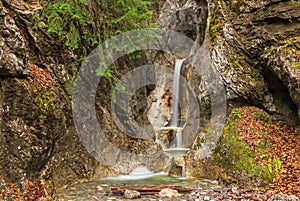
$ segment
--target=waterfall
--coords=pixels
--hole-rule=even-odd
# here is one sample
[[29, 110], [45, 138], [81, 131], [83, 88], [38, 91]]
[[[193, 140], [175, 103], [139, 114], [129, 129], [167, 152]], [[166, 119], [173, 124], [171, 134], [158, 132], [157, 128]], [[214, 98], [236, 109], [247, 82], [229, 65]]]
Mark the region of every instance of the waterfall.
[[179, 130], [178, 131], [176, 135], [176, 148], [182, 148], [182, 130], [181, 129]]
[[[180, 127], [180, 102], [181, 96], [180, 98], [181, 92], [181, 86], [180, 88], [182, 72], [183, 71], [185, 67], [184, 63], [185, 59], [177, 59], [175, 65], [174, 77], [173, 81], [172, 92], [172, 104], [171, 102], [172, 108], [172, 117], [170, 122], [169, 127]], [[183, 70], [182, 68], [183, 66]]]
[[168, 125], [168, 127], [172, 127], [176, 129], [173, 130], [177, 130], [176, 139], [176, 148], [182, 148], [182, 129], [179, 127], [183, 126], [181, 124], [181, 115], [180, 102], [182, 99], [182, 90], [183, 90], [181, 86], [183, 77], [185, 75], [183, 74], [185, 67], [185, 62], [184, 64], [185, 59], [177, 59], [175, 64], [175, 68], [173, 81], [172, 92], [172, 100], [171, 104], [172, 108], [172, 116], [170, 121]]

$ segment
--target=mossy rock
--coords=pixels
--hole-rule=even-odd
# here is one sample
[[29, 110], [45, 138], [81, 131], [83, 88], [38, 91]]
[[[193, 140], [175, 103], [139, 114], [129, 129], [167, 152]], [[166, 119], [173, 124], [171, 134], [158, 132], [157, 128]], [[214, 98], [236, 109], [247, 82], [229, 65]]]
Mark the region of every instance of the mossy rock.
[[[267, 155], [267, 150], [271, 148], [268, 139], [268, 135], [264, 129], [260, 130], [256, 130], [256, 135], [259, 137], [255, 143], [247, 143], [240, 139], [241, 135], [239, 126], [240, 120], [246, 122], [250, 119], [254, 122], [257, 122], [261, 125], [267, 125], [271, 123], [271, 118], [267, 113], [260, 109], [253, 107], [242, 107], [244, 108], [233, 109], [221, 134], [219, 140], [215, 149], [210, 157], [200, 161], [201, 165], [199, 165], [197, 171], [193, 170], [189, 171], [188, 169], [190, 166], [186, 167], [187, 171], [192, 174], [198, 171], [202, 174], [196, 175], [188, 175], [190, 176], [203, 177], [207, 179], [206, 174], [213, 177], [208, 179], [216, 179], [227, 185], [233, 184], [243, 188], [264, 187], [268, 185], [278, 173], [281, 167], [281, 163], [279, 158]], [[241, 109], [248, 111], [247, 116], [241, 113]], [[196, 157], [192, 156], [187, 159], [188, 160]], [[193, 161], [192, 163], [197, 163], [197, 161]], [[250, 137], [253, 133], [249, 133]], [[208, 168], [203, 166], [208, 166]]]
[[[238, 119], [245, 118], [242, 114], [239, 109], [233, 109], [229, 118], [227, 125], [225, 126], [221, 136], [216, 150], [215, 151], [215, 157], [218, 163], [223, 165], [229, 174], [236, 173], [236, 180], [239, 181], [237, 171], [244, 175], [248, 175], [249, 180], [255, 181], [259, 181], [259, 186], [264, 186], [271, 182], [278, 173], [280, 169], [280, 162], [279, 158], [275, 157], [270, 157], [266, 154], [267, 150], [270, 146], [267, 141], [267, 135], [264, 131], [257, 130], [258, 135], [263, 135], [264, 138], [260, 139], [255, 145], [250, 145], [240, 140], [239, 125]], [[257, 109], [252, 113], [252, 117], [256, 121], [260, 121], [264, 124], [270, 124], [271, 120], [270, 116], [265, 112], [261, 110]], [[246, 183], [241, 181], [244, 185]], [[250, 132], [249, 135], [253, 135]]]

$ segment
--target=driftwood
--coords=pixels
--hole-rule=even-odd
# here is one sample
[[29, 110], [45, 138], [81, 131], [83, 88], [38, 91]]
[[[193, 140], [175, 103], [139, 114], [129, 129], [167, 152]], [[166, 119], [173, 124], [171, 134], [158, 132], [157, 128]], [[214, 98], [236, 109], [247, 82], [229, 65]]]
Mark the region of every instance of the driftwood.
[[191, 188], [179, 186], [161, 185], [157, 185], [159, 186], [126, 186], [112, 187], [111, 186], [110, 191], [112, 194], [123, 195], [126, 190], [134, 190], [139, 191], [141, 195], [154, 195], [161, 191], [162, 189], [167, 188], [171, 189], [176, 190], [181, 193], [188, 193], [192, 191], [193, 189]]

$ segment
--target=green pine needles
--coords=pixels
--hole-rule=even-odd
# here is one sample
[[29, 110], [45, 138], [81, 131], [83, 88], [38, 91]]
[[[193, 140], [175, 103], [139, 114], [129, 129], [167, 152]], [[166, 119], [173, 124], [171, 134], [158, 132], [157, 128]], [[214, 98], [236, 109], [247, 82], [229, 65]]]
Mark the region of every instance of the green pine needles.
[[[55, 33], [64, 41], [66, 46], [73, 50], [77, 49], [81, 43], [88, 43], [92, 46], [96, 45], [109, 38], [117, 34], [131, 30], [136, 29], [156, 26], [150, 22], [152, 17], [152, 11], [148, 8], [151, 4], [150, 0], [72, 0], [49, 0], [47, 6], [43, 9], [42, 14], [47, 20], [47, 31], [50, 33]], [[34, 19], [35, 23], [34, 28], [39, 28], [40, 18], [35, 15]]]

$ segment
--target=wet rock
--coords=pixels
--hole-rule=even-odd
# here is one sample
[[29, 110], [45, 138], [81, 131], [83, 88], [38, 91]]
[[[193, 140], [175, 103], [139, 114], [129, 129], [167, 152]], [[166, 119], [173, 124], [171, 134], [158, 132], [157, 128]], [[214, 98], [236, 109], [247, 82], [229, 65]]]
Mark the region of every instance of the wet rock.
[[139, 197], [140, 197], [140, 192], [133, 190], [126, 190], [124, 193], [124, 198], [129, 199], [135, 199]]
[[158, 193], [158, 197], [163, 198], [172, 198], [179, 197], [181, 194], [176, 190], [166, 188], [164, 189], [163, 189]]

